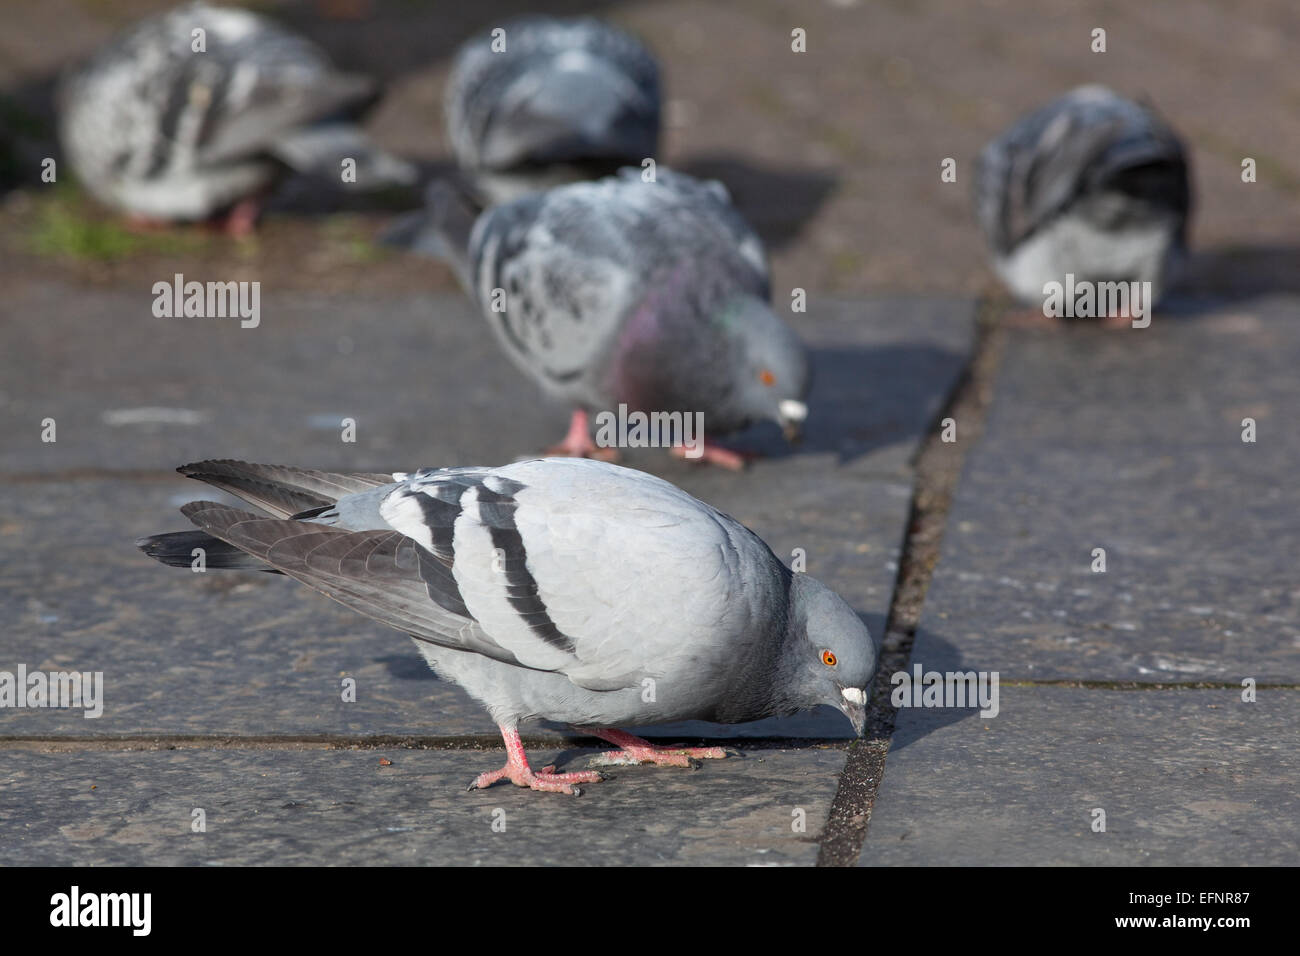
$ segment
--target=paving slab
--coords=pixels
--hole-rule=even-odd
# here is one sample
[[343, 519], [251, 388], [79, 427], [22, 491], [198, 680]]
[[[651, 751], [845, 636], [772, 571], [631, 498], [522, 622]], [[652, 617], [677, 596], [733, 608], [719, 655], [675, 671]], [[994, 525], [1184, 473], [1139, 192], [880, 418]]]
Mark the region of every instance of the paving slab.
[[[260, 320], [256, 328], [241, 328], [239, 318], [155, 318], [151, 283], [173, 278], [150, 276], [134, 291], [20, 281], [0, 305], [0, 473], [43, 474], [81, 470], [168, 469], [203, 456], [318, 463], [317, 467], [382, 470], [438, 463], [497, 463], [537, 452], [563, 435], [569, 410], [546, 402], [500, 352], [482, 320], [461, 295], [348, 298], [299, 292], [277, 294], [270, 282], [260, 297]], [[737, 446], [796, 458], [826, 455], [852, 462], [874, 455], [873, 470], [905, 472], [916, 444], [967, 360], [973, 304], [956, 298], [810, 302], [808, 312], [788, 317], [813, 352], [814, 387], [805, 442], [792, 456], [774, 426], [750, 429]], [[258, 272], [189, 278], [195, 280], [256, 281]], [[629, 463], [660, 467], [661, 454], [629, 454]], [[57, 442], [42, 441], [42, 421], [55, 419]], [[343, 419], [355, 420], [355, 442], [343, 441]], [[690, 465], [678, 462], [677, 474], [690, 474]]]
[[[1260, 691], [1256, 703], [1243, 703], [1237, 691], [1178, 688], [1127, 691], [1057, 687], [1001, 687], [999, 716], [984, 720], [975, 710], [903, 709], [899, 717], [860, 863], [864, 865], [1297, 865], [1300, 861], [1300, 755], [1293, 744], [1300, 718], [1300, 691]], [[1092, 830], [1098, 807], [1105, 812], [1105, 833]]]
[[[178, 504], [214, 494], [169, 472], [178, 463], [200, 457], [239, 457], [341, 469], [406, 470], [423, 465], [507, 461], [561, 433], [565, 410], [546, 407], [498, 354], [463, 301], [450, 297], [415, 297], [376, 303], [342, 298], [266, 297], [261, 326], [248, 330], [220, 320], [154, 320], [140, 296], [30, 284], [3, 328], [7, 346], [0, 362], [7, 401], [0, 414], [0, 493], [8, 502], [0, 531], [0, 612], [16, 624], [0, 637], [0, 669], [104, 671], [106, 701], [102, 718], [51, 708], [0, 712], [0, 735], [209, 734], [494, 734], [485, 712], [458, 689], [435, 680], [406, 639], [288, 581], [269, 575], [196, 574], [160, 567], [136, 552], [132, 543], [141, 534], [185, 527]], [[888, 607], [910, 503], [911, 457], [965, 361], [972, 329], [970, 305], [954, 301], [882, 302], [813, 304], [801, 328], [813, 347], [817, 377], [808, 440], [792, 454], [759, 428], [741, 440], [778, 453], [739, 475], [675, 461], [652, 449], [629, 455], [629, 463], [666, 477], [750, 525], [785, 559], [802, 548], [810, 572], [841, 592], [879, 635]], [[835, 737], [852, 735], [841, 714], [829, 710], [737, 727], [691, 723], [663, 728], [665, 735]], [[151, 424], [114, 425], [101, 413], [131, 408], [184, 408], [195, 416]], [[357, 443], [344, 444], [332, 424], [344, 414], [358, 420]], [[58, 421], [57, 443], [39, 442], [39, 420], [47, 415]], [[357, 679], [357, 701], [341, 701], [342, 678]]]
[[[1290, 479], [1300, 458], [1300, 378], [1300, 298], [1273, 296], [1220, 309], [1206, 304], [1156, 318], [1146, 330], [1068, 329], [1062, 332], [1012, 333], [982, 441], [971, 452], [954, 501], [912, 658], [928, 668], [999, 670], [1003, 679], [1165, 681], [1300, 683], [1300, 592], [1289, 556], [1300, 553], [1300, 483]], [[1245, 417], [1256, 422], [1256, 442], [1241, 441]], [[1105, 573], [1093, 570], [1097, 548], [1105, 549]]]
[[[813, 865], [845, 756], [844, 750], [816, 747], [796, 750], [766, 749], [708, 764], [698, 771], [643, 767], [621, 769], [611, 779], [585, 787], [581, 796], [534, 793], [503, 783], [483, 791], [465, 792], [469, 780], [503, 762], [503, 751], [360, 750], [338, 751], [187, 750], [38, 753], [0, 749], [0, 865], [669, 865]], [[564, 768], [581, 770], [590, 751], [571, 750], [563, 753]], [[203, 809], [205, 832], [193, 833], [194, 809]]]

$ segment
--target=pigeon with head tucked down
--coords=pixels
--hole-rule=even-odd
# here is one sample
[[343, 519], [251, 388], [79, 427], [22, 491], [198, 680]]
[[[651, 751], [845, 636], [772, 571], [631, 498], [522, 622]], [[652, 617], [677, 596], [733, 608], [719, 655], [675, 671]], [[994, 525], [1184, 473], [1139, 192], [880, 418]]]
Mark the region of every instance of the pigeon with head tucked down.
[[509, 200], [531, 191], [569, 181], [596, 178], [655, 155], [660, 133], [661, 100], [659, 70], [653, 54], [636, 38], [611, 25], [589, 17], [569, 19], [529, 15], [506, 23], [467, 42], [455, 58], [445, 95], [446, 125], [456, 159], [485, 197], [494, 203]]
[[1102, 86], [1079, 87], [1018, 121], [983, 150], [976, 168], [974, 196], [978, 220], [993, 250], [997, 272], [1014, 294], [1024, 301], [1042, 300], [1047, 282], [1066, 283], [1068, 273], [1078, 282], [1151, 282], [1152, 300], [1159, 297], [1184, 260], [1191, 199], [1187, 159], [1183, 145], [1172, 129], [1149, 107], [1124, 98]]
[[[228, 211], [231, 232], [246, 232], [256, 218], [257, 200], [288, 168], [366, 189], [415, 182], [412, 166], [377, 149], [353, 122], [379, 95], [372, 79], [338, 72], [315, 45], [251, 11], [192, 3], [139, 22], [103, 46], [89, 61], [65, 74], [57, 92], [60, 136], [66, 155], [79, 179], [97, 199], [142, 221], [200, 220]], [[351, 159], [356, 176], [343, 163]]]
[[660, 748], [615, 728], [688, 719], [738, 723], [828, 704], [844, 713], [860, 735], [878, 651], [863, 622], [841, 598], [808, 575], [792, 573], [758, 537], [738, 522], [659, 478], [603, 462], [564, 458], [526, 461], [498, 468], [468, 467], [423, 470], [412, 474], [336, 474], [231, 461], [209, 461], [183, 466], [181, 473], [231, 492], [267, 513], [259, 514], [212, 502], [194, 501], [181, 510], [200, 529], [145, 537], [137, 545], [164, 564], [189, 568], [194, 548], [204, 548], [208, 568], [277, 570], [380, 622], [409, 633], [432, 668], [483, 704], [500, 727], [508, 754], [504, 768], [478, 776], [471, 789], [504, 779], [537, 790], [574, 792], [574, 785], [600, 780], [599, 772], [557, 773], [529, 768], [517, 726], [538, 718], [567, 723], [619, 746], [598, 763], [688, 765], [697, 758], [726, 756], [721, 748]]
[[[727, 434], [761, 421], [775, 421], [793, 438], [806, 420], [810, 370], [804, 345], [771, 308], [768, 268], [761, 240], [735, 209], [724, 186], [659, 167], [652, 182], [633, 168], [597, 182], [566, 185], [475, 213], [448, 183], [438, 183], [430, 188], [426, 210], [403, 218], [390, 229], [386, 240], [449, 259], [508, 357], [548, 394], [576, 408], [567, 439], [548, 453], [605, 456], [613, 449], [595, 446], [589, 434], [588, 413], [622, 406], [633, 412], [700, 415], [708, 435]], [[743, 464], [739, 454], [706, 442], [697, 454], [733, 469]]]

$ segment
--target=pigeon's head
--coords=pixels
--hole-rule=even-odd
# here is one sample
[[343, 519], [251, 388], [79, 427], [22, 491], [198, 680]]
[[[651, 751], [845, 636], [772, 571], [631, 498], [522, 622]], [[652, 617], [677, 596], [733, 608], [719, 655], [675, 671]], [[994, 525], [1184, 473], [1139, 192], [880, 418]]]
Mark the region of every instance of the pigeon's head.
[[791, 689], [805, 708], [823, 704], [837, 708], [848, 717], [858, 735], [862, 735], [866, 718], [866, 706], [877, 664], [877, 650], [869, 631], [851, 607], [832, 590], [806, 574], [795, 574], [792, 582], [789, 626], [793, 640], [791, 645], [795, 658]]
[[811, 380], [809, 361], [803, 345], [793, 331], [759, 298], [747, 297], [725, 306], [721, 322], [727, 330], [735, 335], [738, 357], [733, 396], [741, 414], [748, 421], [774, 421], [782, 428], [787, 440], [797, 440], [807, 416], [806, 400]]

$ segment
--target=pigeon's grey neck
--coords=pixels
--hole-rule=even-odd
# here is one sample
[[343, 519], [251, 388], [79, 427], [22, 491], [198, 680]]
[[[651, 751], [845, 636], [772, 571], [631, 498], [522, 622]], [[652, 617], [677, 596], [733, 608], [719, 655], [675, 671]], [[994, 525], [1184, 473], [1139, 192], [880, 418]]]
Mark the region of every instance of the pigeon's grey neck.
[[730, 686], [717, 710], [715, 719], [722, 722], [741, 722], [796, 712], [806, 706], [793, 700], [789, 692], [796, 684], [794, 676], [798, 660], [796, 649], [798, 638], [794, 623], [794, 610], [791, 592], [794, 576], [774, 555], [773, 562], [781, 579], [777, 588], [772, 589], [776, 603], [765, 620], [771, 621], [772, 634], [757, 636], [751, 646], [754, 652], [735, 673]]

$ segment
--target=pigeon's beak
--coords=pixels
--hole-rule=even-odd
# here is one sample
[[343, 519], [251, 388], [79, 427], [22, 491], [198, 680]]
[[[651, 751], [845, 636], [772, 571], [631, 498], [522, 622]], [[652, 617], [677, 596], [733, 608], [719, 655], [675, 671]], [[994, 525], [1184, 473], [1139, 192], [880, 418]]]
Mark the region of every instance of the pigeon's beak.
[[796, 443], [801, 439], [803, 425], [808, 413], [806, 404], [796, 400], [787, 399], [780, 402], [778, 408], [778, 420], [782, 428], [786, 440], [791, 443]]
[[864, 731], [866, 720], [867, 691], [856, 688], [841, 688], [842, 699], [840, 703], [840, 709], [850, 720], [857, 736], [861, 737]]

